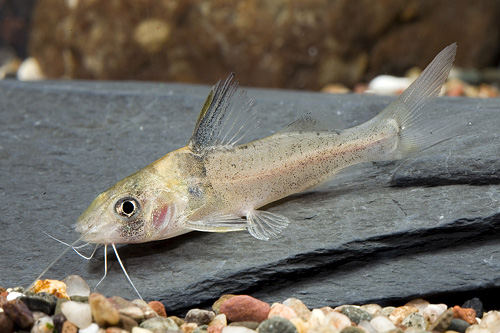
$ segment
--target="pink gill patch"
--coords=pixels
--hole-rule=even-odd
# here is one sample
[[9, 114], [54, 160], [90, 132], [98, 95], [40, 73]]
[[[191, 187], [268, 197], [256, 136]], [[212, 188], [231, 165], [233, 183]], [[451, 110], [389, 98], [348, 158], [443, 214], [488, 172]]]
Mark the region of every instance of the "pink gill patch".
[[153, 213], [153, 223], [154, 227], [158, 229], [162, 229], [162, 228], [166, 222], [167, 222], [171, 219], [172, 211], [171, 207], [172, 206], [166, 205], [159, 209], [155, 210]]

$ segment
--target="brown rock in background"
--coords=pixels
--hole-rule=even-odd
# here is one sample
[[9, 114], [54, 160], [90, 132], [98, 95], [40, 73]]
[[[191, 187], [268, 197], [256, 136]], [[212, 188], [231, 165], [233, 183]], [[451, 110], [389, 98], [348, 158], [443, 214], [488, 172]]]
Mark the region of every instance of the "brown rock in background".
[[401, 74], [410, 67], [416, 65], [423, 67], [444, 47], [454, 41], [460, 43], [456, 65], [478, 67], [498, 65], [500, 57], [500, 2], [495, 0], [472, 2], [465, 0], [391, 0], [377, 1], [321, 0], [299, 1], [277, 0], [244, 0], [236, 2], [229, 0], [167, 0], [126, 0], [106, 1], [84, 0], [39, 0], [33, 16], [33, 27], [30, 44], [30, 55], [37, 59], [45, 75], [51, 78], [162, 80], [212, 84], [232, 71], [236, 72], [242, 85], [318, 90], [329, 83], [340, 83], [350, 86], [382, 73]]

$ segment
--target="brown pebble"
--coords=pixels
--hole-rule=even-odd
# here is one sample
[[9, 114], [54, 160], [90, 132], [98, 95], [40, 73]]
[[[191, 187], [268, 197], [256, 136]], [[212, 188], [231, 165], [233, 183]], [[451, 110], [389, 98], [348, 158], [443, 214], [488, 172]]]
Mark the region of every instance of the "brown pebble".
[[7, 301], [3, 298], [0, 305], [3, 309], [6, 315], [14, 321], [20, 328], [25, 329], [31, 329], [34, 323], [34, 319], [32, 311], [18, 298], [11, 301]]
[[110, 326], [114, 326], [118, 324], [120, 320], [119, 312], [113, 305], [104, 295], [97, 293], [91, 293], [89, 296], [89, 304], [91, 308], [92, 316], [94, 320], [98, 325], [103, 327]]
[[476, 317], [476, 313], [474, 309], [470, 308], [463, 308], [457, 305], [453, 307], [454, 317], [465, 321], [472, 325], [477, 324]]
[[247, 295], [239, 295], [228, 299], [220, 305], [220, 312], [225, 314], [229, 322], [240, 321], [250, 321], [261, 322], [267, 319], [268, 315], [270, 311], [270, 306], [269, 304]]
[[123, 329], [130, 332], [131, 331], [133, 327], [139, 326], [137, 321], [130, 317], [123, 314], [121, 314], [119, 315], [120, 319], [118, 327], [123, 328]]
[[240, 322], [233, 322], [228, 325], [229, 326], [244, 327], [249, 329], [256, 330], [259, 325], [259, 322], [249, 321], [244, 321]]
[[14, 321], [10, 318], [7, 315], [4, 311], [0, 310], [0, 332], [10, 333], [14, 332]]
[[65, 321], [63, 324], [62, 329], [62, 333], [78, 333], [78, 327], [72, 323], [68, 321]]
[[167, 317], [167, 313], [166, 312], [165, 307], [162, 302], [156, 301], [152, 301], [147, 304], [160, 316], [163, 317]]

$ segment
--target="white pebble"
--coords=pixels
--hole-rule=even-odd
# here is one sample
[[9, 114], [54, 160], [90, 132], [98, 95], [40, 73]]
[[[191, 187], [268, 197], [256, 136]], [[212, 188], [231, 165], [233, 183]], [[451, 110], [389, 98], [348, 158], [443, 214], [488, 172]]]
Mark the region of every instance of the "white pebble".
[[222, 329], [222, 333], [253, 333], [257, 331], [241, 326], [227, 326]]
[[85, 328], [78, 331], [80, 333], [95, 333], [99, 332], [99, 327], [96, 323], [92, 323], [92, 324]]
[[385, 332], [396, 329], [396, 327], [387, 317], [383, 316], [378, 316], [373, 318], [370, 322], [370, 323], [376, 331], [381, 332]]
[[68, 296], [89, 296], [90, 294], [90, 289], [88, 285], [85, 281], [84, 279], [77, 275], [71, 275], [62, 280], [66, 285], [66, 292]]
[[388, 95], [392, 95], [400, 93], [408, 87], [412, 83], [411, 79], [403, 77], [404, 78], [387, 75], [381, 75], [374, 78], [369, 84], [368, 88], [369, 92], [373, 92], [379, 94]]
[[377, 332], [374, 327], [373, 327], [369, 321], [365, 320], [359, 322], [358, 327], [359, 327], [363, 329], [368, 333], [377, 333]]
[[9, 292], [9, 293], [6, 298], [8, 300], [6, 301], [11, 301], [20, 297], [24, 295], [23, 294], [19, 292]]
[[26, 81], [41, 80], [45, 78], [43, 73], [37, 60], [33, 57], [29, 57], [24, 60], [21, 64], [17, 72], [17, 78], [21, 81]]
[[498, 311], [490, 311], [486, 313], [485, 313], [479, 326], [482, 328], [486, 328], [490, 330], [492, 332], [500, 332], [500, 312]]
[[433, 323], [442, 313], [448, 309], [447, 305], [443, 304], [429, 304], [421, 313], [425, 316], [424, 317], [429, 323]]
[[72, 301], [68, 301], [61, 304], [61, 311], [68, 320], [79, 328], [82, 329], [87, 327], [91, 325], [92, 323], [91, 309], [89, 304]]

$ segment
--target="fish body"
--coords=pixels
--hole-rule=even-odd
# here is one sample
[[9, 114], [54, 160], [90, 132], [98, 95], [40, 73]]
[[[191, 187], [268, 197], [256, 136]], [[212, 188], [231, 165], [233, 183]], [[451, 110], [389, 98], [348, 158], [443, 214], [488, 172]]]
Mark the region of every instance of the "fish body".
[[83, 241], [100, 244], [139, 243], [169, 238], [194, 230], [216, 232], [247, 230], [256, 238], [267, 240], [281, 233], [289, 222], [287, 217], [258, 209], [267, 204], [288, 196], [317, 186], [332, 178], [341, 169], [362, 162], [401, 159], [448, 138], [453, 134], [454, 127], [437, 119], [429, 119], [425, 111], [427, 104], [436, 98], [450, 70], [457, 47], [453, 43], [442, 51], [407, 90], [379, 114], [364, 124], [338, 132], [327, 130], [316, 120], [308, 116], [303, 117], [271, 136], [248, 143], [237, 144], [255, 122], [254, 115], [251, 111], [252, 101], [243, 93], [235, 95], [237, 87], [232, 75], [213, 87], [203, 107], [188, 145], [168, 154], [139, 171], [125, 178], [97, 197], [79, 219], [76, 228]]

